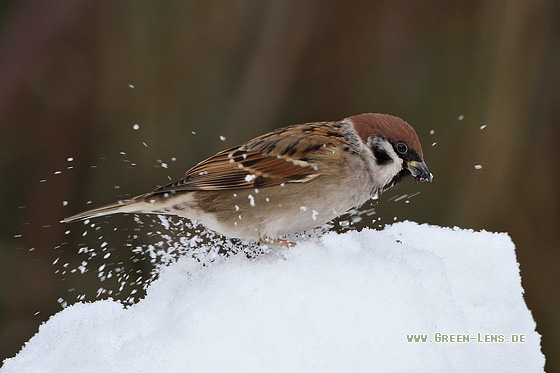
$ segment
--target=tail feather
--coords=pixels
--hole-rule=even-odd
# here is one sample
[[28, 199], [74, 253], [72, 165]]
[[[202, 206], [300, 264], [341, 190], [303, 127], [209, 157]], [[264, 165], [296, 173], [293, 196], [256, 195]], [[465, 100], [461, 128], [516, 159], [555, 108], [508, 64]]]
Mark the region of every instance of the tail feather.
[[61, 220], [61, 223], [67, 223], [97, 217], [119, 213], [130, 213], [141, 212], [145, 211], [145, 208], [148, 203], [144, 201], [135, 199], [126, 200], [113, 203], [93, 209], [71, 216]]

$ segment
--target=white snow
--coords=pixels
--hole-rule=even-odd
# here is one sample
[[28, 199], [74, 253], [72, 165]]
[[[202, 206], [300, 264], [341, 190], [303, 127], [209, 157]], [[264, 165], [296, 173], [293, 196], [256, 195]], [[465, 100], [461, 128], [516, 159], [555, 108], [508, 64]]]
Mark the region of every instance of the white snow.
[[249, 194], [248, 197], [249, 201], [251, 206], [254, 207], [256, 206], [255, 201], [255, 199], [253, 195], [251, 194]]
[[[14, 358], [5, 360], [1, 373], [20, 372], [383, 372], [406, 371], [430, 372], [473, 371], [502, 372], [543, 372], [544, 357], [540, 351], [540, 336], [535, 331], [535, 323], [524, 301], [514, 246], [508, 235], [446, 228], [404, 222], [395, 224], [380, 231], [366, 229], [361, 232], [329, 233], [319, 239], [299, 243], [294, 249], [275, 248], [251, 260], [242, 253], [216, 260], [205, 267], [187, 256], [168, 266], [150, 286], [146, 297], [128, 308], [115, 301], [107, 300], [72, 305], [50, 318]], [[435, 341], [464, 340], [465, 334], [473, 338], [468, 342], [455, 343]], [[513, 343], [512, 338], [526, 341]]]

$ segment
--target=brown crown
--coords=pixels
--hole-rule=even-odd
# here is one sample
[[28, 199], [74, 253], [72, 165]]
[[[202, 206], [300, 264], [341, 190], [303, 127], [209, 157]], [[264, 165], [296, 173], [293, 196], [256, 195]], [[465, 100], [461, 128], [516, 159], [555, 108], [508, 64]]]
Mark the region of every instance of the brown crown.
[[346, 119], [351, 121], [355, 130], [364, 143], [370, 138], [377, 136], [383, 137], [395, 143], [400, 141], [404, 142], [423, 159], [423, 153], [420, 141], [413, 127], [400, 118], [388, 114], [372, 113], [363, 114], [352, 116]]

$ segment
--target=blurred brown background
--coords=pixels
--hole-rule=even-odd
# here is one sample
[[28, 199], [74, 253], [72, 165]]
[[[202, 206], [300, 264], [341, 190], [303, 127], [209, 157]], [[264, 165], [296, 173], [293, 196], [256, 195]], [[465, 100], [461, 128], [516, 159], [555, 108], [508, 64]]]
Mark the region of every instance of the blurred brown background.
[[[426, 160], [435, 176], [434, 184], [409, 184], [382, 197], [376, 214], [386, 223], [406, 219], [440, 225], [508, 232], [516, 244], [526, 301], [537, 322], [549, 371], [560, 371], [559, 181], [560, 101], [560, 2], [547, 0], [383, 1], [302, 0], [254, 1], [171, 1], [13, 0], [0, 2], [0, 359], [14, 355], [48, 317], [61, 309], [61, 302], [75, 303], [77, 294], [85, 294], [84, 300], [93, 300], [100, 285], [109, 288], [115, 284], [101, 284], [96, 269], [106, 261], [100, 256], [93, 258], [90, 270], [83, 275], [63, 274], [64, 265], [75, 269], [84, 258], [77, 254], [80, 247], [99, 248], [103, 241], [112, 252], [111, 260], [139, 277], [151, 268], [148, 260], [130, 254], [130, 248], [152, 240], [130, 217], [111, 217], [82, 237], [83, 225], [61, 225], [59, 219], [90, 207], [148, 191], [170, 179], [178, 179], [192, 165], [215, 152], [279, 126], [317, 120], [332, 120], [363, 112], [385, 112], [397, 115], [414, 125], [422, 141]], [[391, 201], [390, 197], [420, 191], [408, 204]], [[124, 298], [131, 289], [112, 294]]]

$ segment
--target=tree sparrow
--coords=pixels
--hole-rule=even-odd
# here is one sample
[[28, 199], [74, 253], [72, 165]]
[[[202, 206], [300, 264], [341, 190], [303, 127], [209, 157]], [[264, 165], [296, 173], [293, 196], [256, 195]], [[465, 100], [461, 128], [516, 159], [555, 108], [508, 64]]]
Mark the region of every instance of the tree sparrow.
[[423, 160], [422, 147], [416, 132], [406, 121], [390, 115], [368, 113], [349, 117], [340, 121], [308, 123], [288, 126], [257, 137], [241, 145], [222, 151], [191, 168], [181, 180], [157, 188], [151, 192], [65, 218], [62, 223], [118, 213], [172, 214], [199, 221], [207, 227], [225, 236], [251, 240], [260, 240], [261, 243], [288, 246], [294, 245], [280, 238], [285, 235], [318, 227], [350, 209], [361, 205], [371, 198], [396, 185], [410, 174], [418, 181], [432, 181], [432, 176]]

